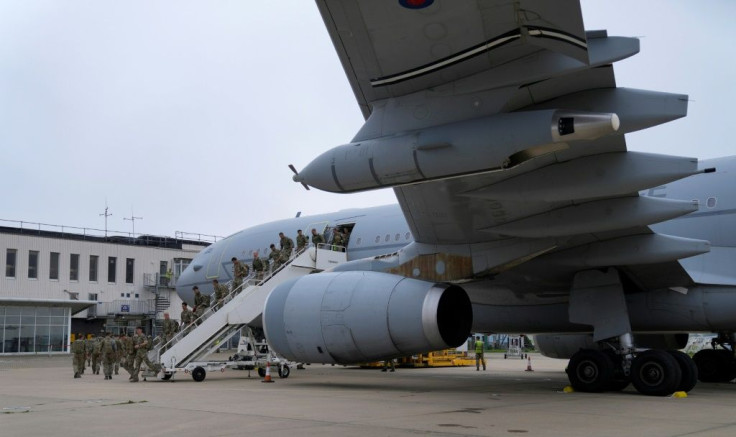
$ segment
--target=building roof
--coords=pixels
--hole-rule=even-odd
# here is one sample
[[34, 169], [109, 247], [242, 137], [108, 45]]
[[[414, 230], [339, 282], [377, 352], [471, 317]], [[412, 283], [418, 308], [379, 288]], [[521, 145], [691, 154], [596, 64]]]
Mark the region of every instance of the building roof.
[[0, 297], [0, 306], [9, 306], [58, 307], [67, 307], [71, 308], [71, 314], [73, 315], [85, 310], [90, 307], [97, 305], [97, 301], [83, 300], [44, 299], [14, 298], [4, 297]]

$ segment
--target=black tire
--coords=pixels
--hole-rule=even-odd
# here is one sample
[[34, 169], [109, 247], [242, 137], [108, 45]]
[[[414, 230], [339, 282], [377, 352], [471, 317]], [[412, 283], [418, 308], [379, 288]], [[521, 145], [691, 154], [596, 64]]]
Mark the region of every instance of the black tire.
[[266, 372], [265, 368], [261, 367], [259, 367], [258, 370], [258, 375], [263, 378], [266, 374]]
[[679, 364], [674, 357], [665, 351], [659, 350], [647, 350], [634, 358], [631, 368], [631, 380], [635, 388], [642, 394], [652, 396], [666, 396], [671, 394], [677, 389], [680, 384], [682, 375]]
[[734, 360], [731, 352], [723, 349], [704, 349], [693, 355], [693, 360], [696, 365], [698, 372], [698, 377], [701, 382], [728, 382], [732, 380], [736, 377], [736, 371], [734, 371]]
[[279, 367], [278, 373], [281, 378], [288, 378], [288, 377], [290, 374], [290, 370], [289, 366], [285, 365]]
[[204, 368], [200, 367], [196, 367], [192, 372], [192, 377], [196, 382], [200, 382], [204, 380], [206, 376], [206, 372]]
[[165, 373], [164, 372], [160, 378], [162, 380], [167, 381], [171, 379], [174, 373], [166, 372]]
[[613, 376], [614, 366], [612, 361], [609, 356], [600, 351], [589, 349], [582, 349], [574, 354], [571, 359], [566, 370], [570, 383], [575, 390], [583, 392], [600, 392], [605, 391]]
[[676, 391], [681, 391], [688, 392], [694, 388], [698, 380], [698, 369], [694, 361], [685, 353], [678, 350], [670, 350], [667, 352], [674, 357], [680, 367], [681, 373], [681, 379]]

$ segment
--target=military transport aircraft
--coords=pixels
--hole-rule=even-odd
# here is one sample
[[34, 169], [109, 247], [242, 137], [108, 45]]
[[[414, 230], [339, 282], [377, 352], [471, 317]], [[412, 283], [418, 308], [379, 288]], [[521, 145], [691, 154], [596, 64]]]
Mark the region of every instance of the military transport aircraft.
[[[621, 390], [631, 382], [642, 394], [661, 395], [694, 388], [697, 379], [720, 382], [736, 378], [736, 365], [732, 351], [736, 326], [736, 232], [735, 157], [699, 162], [691, 158], [628, 152], [624, 135], [686, 116], [687, 96], [617, 87], [612, 64], [639, 52], [638, 39], [608, 36], [605, 30], [585, 30], [578, 1], [509, 0], [316, 0], [366, 122], [350, 142], [323, 153], [294, 175], [294, 181], [322, 190], [343, 193], [393, 187], [400, 205], [282, 220], [241, 231], [200, 254], [180, 279], [179, 292], [186, 301], [192, 284], [207, 282], [233, 256], [249, 261], [254, 250], [266, 248], [280, 230], [293, 236], [297, 229], [346, 227], [352, 229], [345, 265], [277, 285], [266, 301], [262, 321], [271, 346], [286, 357], [295, 361], [350, 364], [458, 346], [473, 332], [520, 332], [541, 334], [537, 343], [545, 355], [570, 359], [567, 373], [574, 388], [584, 391]], [[702, 351], [694, 360], [677, 350], [684, 346], [689, 332], [717, 332], [719, 348]]]

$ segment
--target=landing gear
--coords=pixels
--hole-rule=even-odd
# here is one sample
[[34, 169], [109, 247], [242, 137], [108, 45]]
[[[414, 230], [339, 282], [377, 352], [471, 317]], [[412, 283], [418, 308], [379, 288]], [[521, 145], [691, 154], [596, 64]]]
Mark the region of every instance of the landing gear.
[[577, 391], [588, 392], [621, 391], [631, 383], [641, 394], [653, 396], [665, 396], [677, 391], [689, 391], [696, 385], [698, 377], [698, 369], [693, 361], [688, 355], [678, 351], [649, 350], [633, 354], [620, 354], [614, 349], [599, 350], [591, 349], [582, 349], [573, 355], [566, 370], [571, 386]]
[[640, 393], [653, 396], [663, 396], [671, 394], [676, 390], [680, 383], [682, 376], [680, 366], [674, 357], [666, 351], [656, 350], [648, 350], [637, 355], [632, 362], [631, 371], [631, 379], [634, 386]]
[[733, 354], [730, 350], [722, 349], [704, 349], [693, 355], [693, 361], [696, 363], [699, 380], [703, 382], [728, 382], [736, 378], [736, 362]]

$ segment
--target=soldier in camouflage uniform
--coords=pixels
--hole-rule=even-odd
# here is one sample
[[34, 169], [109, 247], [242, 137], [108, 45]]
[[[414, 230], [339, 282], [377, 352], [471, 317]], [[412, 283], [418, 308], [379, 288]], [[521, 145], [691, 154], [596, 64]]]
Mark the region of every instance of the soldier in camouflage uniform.
[[118, 353], [116, 342], [109, 332], [106, 332], [104, 338], [100, 341], [101, 357], [103, 365], [103, 372], [105, 376], [105, 380], [111, 380], [112, 376], [113, 368], [118, 356], [117, 351]]
[[299, 252], [303, 250], [307, 245], [309, 241], [307, 237], [303, 234], [301, 229], [300, 228], [297, 232], [296, 241], [297, 248], [297, 252]]
[[99, 375], [101, 367], [101, 353], [102, 337], [99, 336], [95, 338], [94, 347], [92, 353], [92, 364], [93, 374]]
[[273, 270], [276, 270], [281, 264], [280, 260], [281, 256], [280, 255], [280, 251], [276, 248], [274, 244], [271, 244], [270, 247], [271, 251], [269, 255], [269, 260], [272, 262], [273, 266]]
[[311, 239], [316, 248], [320, 244], [324, 244], [325, 242], [324, 237], [320, 234], [313, 228], [311, 231], [312, 235]]
[[290, 259], [294, 246], [294, 241], [290, 238], [286, 236], [283, 232], [279, 232], [280, 242], [281, 253], [280, 257], [282, 263], [286, 263]]
[[201, 324], [201, 320], [198, 320], [205, 312], [209, 306], [210, 300], [209, 296], [203, 295], [199, 290], [198, 286], [194, 286], [193, 289], [195, 294], [194, 297], [194, 313], [197, 325]]
[[263, 278], [263, 274], [265, 267], [263, 261], [259, 258], [259, 254], [257, 250], [253, 254], [253, 258], [252, 267], [257, 279], [260, 280]]
[[80, 378], [84, 370], [86, 357], [86, 342], [82, 333], [78, 333], [74, 341], [71, 346], [71, 351], [73, 354], [73, 360], [74, 378]]
[[188, 309], [186, 302], [182, 302], [182, 309], [180, 317], [181, 323], [180, 330], [182, 330], [185, 336], [190, 330], [190, 325], [194, 320], [194, 316], [193, 312]]
[[176, 320], [170, 319], [169, 313], [165, 311], [164, 316], [163, 327], [163, 331], [164, 337], [161, 351], [166, 350], [162, 347], [166, 344], [175, 336], [179, 329], [179, 324]]
[[237, 289], [238, 293], [244, 279], [248, 274], [248, 266], [240, 262], [236, 257], [232, 257], [233, 269], [233, 276], [234, 278], [231, 291], [235, 292]]
[[160, 370], [160, 366], [152, 364], [148, 358], [147, 354], [153, 342], [147, 338], [143, 332], [143, 328], [139, 326], [136, 329], [136, 333], [133, 338], [133, 343], [135, 352], [133, 368], [131, 374], [131, 382], [138, 382], [141, 365], [144, 361], [148, 368], [158, 373]]
[[344, 242], [342, 234], [340, 230], [341, 229], [335, 228], [333, 231], [332, 246], [332, 250], [335, 251], [343, 251]]
[[[94, 348], [95, 338], [94, 334], [89, 334], [89, 337], [85, 339], [86, 353], [86, 364], [85, 369], [86, 371], [86, 367], [92, 367], [92, 352]], [[84, 373], [84, 369], [83, 372], [81, 373]]]
[[221, 285], [217, 279], [213, 279], [212, 283], [213, 285], [215, 301], [213, 308], [218, 311], [224, 305], [224, 301], [226, 297], [229, 293], [228, 289], [225, 285]]
[[114, 371], [115, 375], [119, 375], [119, 369], [122, 365], [123, 369], [125, 366], [123, 363], [124, 356], [125, 356], [123, 343], [122, 339], [125, 333], [121, 333], [118, 337], [112, 337], [115, 343], [116, 349], [116, 358], [114, 362]]

